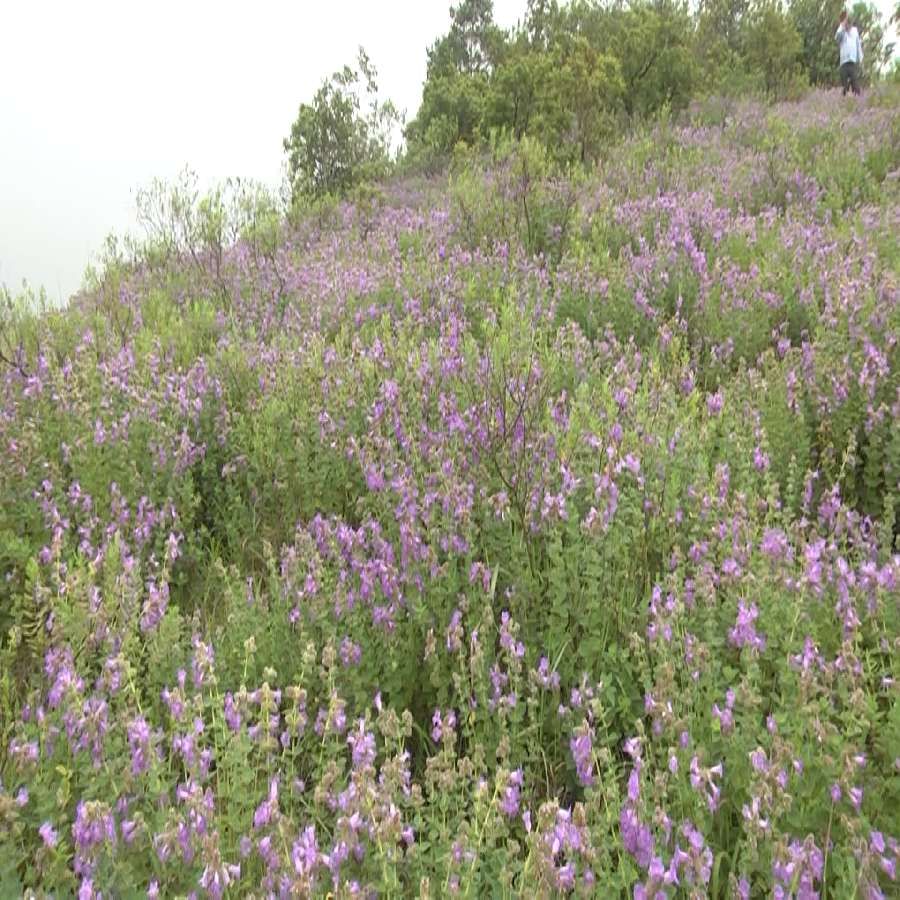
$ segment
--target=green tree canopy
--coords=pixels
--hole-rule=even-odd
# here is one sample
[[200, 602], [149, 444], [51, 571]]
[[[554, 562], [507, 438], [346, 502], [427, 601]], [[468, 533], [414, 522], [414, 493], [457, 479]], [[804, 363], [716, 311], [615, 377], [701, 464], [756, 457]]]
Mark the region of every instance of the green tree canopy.
[[858, 30], [863, 45], [864, 57], [864, 68], [879, 73], [884, 70], [890, 61], [895, 45], [887, 40], [885, 21], [878, 9], [872, 3], [856, 2], [850, 10], [851, 19]]
[[383, 176], [390, 164], [390, 144], [392, 131], [400, 117], [390, 101], [380, 102], [378, 98], [377, 74], [364, 50], [360, 46], [356, 68], [347, 66], [324, 81], [310, 103], [301, 104], [298, 115], [283, 146], [287, 154], [288, 177], [294, 199], [304, 196], [344, 195], [362, 181]]
[[428, 78], [445, 76], [451, 73], [457, 73], [469, 75], [492, 72], [502, 54], [506, 43], [506, 35], [494, 22], [492, 0], [464, 0], [450, 10], [451, 24], [449, 32], [437, 40], [428, 51]]
[[[801, 60], [812, 84], [821, 85], [837, 83], [839, 54], [834, 37], [841, 11], [848, 6], [843, 0], [790, 0], [789, 14], [802, 40]], [[869, 3], [857, 2], [848, 10], [859, 31], [864, 51], [864, 69], [870, 72], [879, 73], [885, 68], [891, 57], [894, 46], [886, 41], [886, 30], [884, 20], [875, 6]]]
[[783, 10], [778, 0], [764, 0], [752, 10], [746, 33], [745, 55], [749, 66], [759, 73], [767, 95], [778, 96], [799, 74], [801, 69], [802, 39], [792, 20]]
[[415, 118], [406, 129], [405, 135], [408, 145], [415, 150], [435, 154], [447, 153], [460, 141], [474, 143], [482, 132], [488, 86], [491, 77], [507, 48], [506, 34], [493, 22], [493, 0], [464, 0], [450, 10], [451, 25], [448, 33], [437, 40], [427, 52], [428, 60], [422, 102]]
[[[405, 133], [411, 157], [442, 159], [460, 142], [479, 144], [499, 131], [519, 140], [527, 136], [543, 142], [557, 160], [590, 159], [622, 120], [654, 116], [661, 108], [683, 109], [698, 92], [764, 91], [769, 97], [786, 96], [803, 84], [829, 85], [838, 79], [838, 50], [834, 37], [844, 0], [699, 0], [699, 6], [677, 0], [527, 0], [520, 24], [507, 33], [494, 22], [492, 0], [463, 0], [451, 8], [449, 30], [430, 47], [421, 107]], [[852, 9], [864, 46], [866, 72], [878, 74], [890, 57], [883, 22], [873, 5], [861, 2]]]

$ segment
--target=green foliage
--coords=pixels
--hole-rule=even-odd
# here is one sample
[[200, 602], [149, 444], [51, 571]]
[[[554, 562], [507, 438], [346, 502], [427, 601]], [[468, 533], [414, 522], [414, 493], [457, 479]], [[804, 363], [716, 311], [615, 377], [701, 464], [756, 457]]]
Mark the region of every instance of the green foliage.
[[859, 31], [864, 53], [863, 71], [868, 73], [870, 80], [875, 80], [886, 67], [893, 53], [893, 45], [886, 43], [885, 24], [877, 7], [870, 3], [858, 2], [850, 6], [841, 0], [828, 0], [824, 3], [813, 0], [790, 0], [787, 11], [802, 39], [802, 61], [812, 85], [832, 85], [838, 83], [838, 52], [835, 41], [835, 33], [838, 26], [840, 13], [846, 8]]
[[565, 122], [565, 106], [554, 106], [551, 83], [556, 73], [555, 61], [548, 53], [536, 51], [529, 46], [522, 48], [516, 47], [495, 74], [487, 97], [484, 118], [486, 126], [493, 130], [507, 130], [518, 140], [527, 134], [544, 136], [550, 145], [554, 115]]
[[427, 74], [429, 79], [450, 74], [472, 75], [480, 73], [491, 73], [505, 49], [505, 36], [493, 21], [493, 0], [462, 0], [459, 4], [450, 8], [451, 25], [448, 34], [437, 40], [427, 52], [428, 60]]
[[277, 258], [281, 240], [282, 205], [261, 184], [233, 177], [202, 192], [196, 172], [186, 168], [172, 184], [158, 179], [136, 193], [137, 220], [143, 231], [143, 238], [128, 237], [121, 248], [112, 238], [101, 266], [102, 275], [94, 274], [91, 280], [106, 297], [105, 311], [109, 320], [116, 323], [123, 338], [130, 333], [129, 310], [117, 295], [121, 278], [138, 262], [153, 271], [164, 274], [175, 261], [189, 262], [197, 279], [227, 302], [230, 292], [226, 271], [226, 252], [239, 241], [247, 242], [254, 266], [272, 266], [283, 289]]
[[[474, 144], [486, 135], [487, 111], [492, 102], [489, 98], [491, 81], [507, 51], [506, 37], [493, 21], [493, 0], [463, 0], [450, 9], [451, 29], [428, 49], [427, 77], [423, 89], [422, 103], [414, 120], [410, 122], [405, 132], [410, 154], [415, 157], [446, 158], [458, 143]], [[492, 124], [497, 124], [495, 109]]]
[[452, 212], [459, 225], [461, 239], [468, 248], [491, 248], [499, 242], [512, 246], [520, 243], [532, 254], [543, 254], [557, 261], [565, 251], [571, 231], [576, 225], [575, 183], [562, 178], [545, 145], [527, 136], [518, 142], [506, 137], [496, 138], [491, 147], [491, 156], [485, 159], [471, 153], [461, 153], [457, 159], [450, 187]]
[[669, 0], [659, 4], [643, 3], [635, 4], [623, 9], [612, 9], [605, 15], [602, 25], [604, 44], [619, 60], [625, 87], [624, 100], [626, 111], [632, 115], [651, 117], [664, 108], [679, 110], [685, 106], [693, 95], [698, 77], [693, 40], [693, 24], [686, 4]]
[[436, 75], [426, 81], [423, 91], [423, 98], [418, 115], [410, 124], [405, 133], [412, 153], [447, 154], [460, 142], [475, 144], [481, 136], [487, 78], [484, 73], [461, 73], [452, 71], [447, 74]]
[[[695, 11], [679, 0], [601, 3], [594, 0], [578, 0], [565, 4], [531, 0], [522, 24], [506, 35], [493, 23], [491, 2], [466, 2], [451, 10], [451, 30], [431, 47], [421, 107], [405, 132], [408, 162], [434, 171], [447, 162], [458, 142], [471, 146], [487, 143], [495, 131], [509, 132], [518, 140], [527, 135], [542, 141], [558, 161], [594, 162], [610, 136], [644, 118], [652, 119], [665, 110], [680, 113], [696, 95], [740, 96], [754, 93], [772, 99], [797, 99], [808, 85], [835, 84], [838, 76], [835, 36], [840, 0], [824, 4], [793, 0], [786, 6], [779, 0], [704, 0]], [[893, 52], [884, 40], [884, 26], [875, 8], [859, 2], [853, 11], [864, 44], [869, 81], [876, 79]]]
[[[807, 888], [829, 899], [889, 892], [900, 830], [898, 662], [900, 304], [896, 223], [900, 93], [884, 84], [843, 105], [824, 90], [784, 104], [716, 97], [616, 135], [630, 82], [637, 118], [657, 102], [652, 72], [684, 49], [676, 33], [638, 80], [601, 41], [610, 11], [584, 2], [564, 9], [534, 0], [525, 32], [485, 66], [476, 40], [441, 77], [488, 86], [470, 146], [455, 140], [449, 182], [416, 178], [281, 205], [258, 187], [232, 181], [204, 194], [191, 179], [141, 194], [145, 241], [109, 242], [81, 297], [64, 311], [0, 293], [0, 833], [0, 896], [264, 896], [276, 889], [299, 896], [633, 896], [786, 896]], [[778, 47], [798, 45], [780, 11], [749, 9], [733, 51], [785, 74], [769, 91], [782, 94], [790, 70]], [[631, 10], [624, 18], [651, 42], [683, 15], [661, 4]]]
[[390, 100], [382, 103], [378, 99], [377, 75], [364, 50], [360, 47], [356, 69], [346, 66], [323, 83], [310, 103], [301, 104], [298, 115], [283, 146], [287, 154], [288, 176], [295, 201], [302, 197], [320, 198], [329, 194], [343, 196], [362, 181], [383, 178], [389, 169], [391, 132], [400, 119]]
[[698, 46], [701, 53], [705, 55], [716, 54], [730, 54], [735, 58], [739, 58], [744, 49], [746, 29], [752, 14], [753, 6], [752, 0], [701, 0], [698, 11]]
[[838, 83], [838, 53], [835, 41], [835, 33], [838, 26], [840, 14], [845, 5], [843, 0], [790, 0], [788, 10], [795, 27], [801, 38], [803, 64], [812, 85], [832, 85]]
[[663, 106], [683, 107], [691, 95], [696, 75], [692, 49], [690, 16], [678, 4], [648, 5], [610, 9], [584, 2], [558, 8], [554, 3], [531, 4], [522, 28], [505, 38], [492, 22], [490, 4], [464, 4], [452, 13], [451, 31], [430, 50], [428, 72], [420, 110], [405, 132], [410, 154], [415, 157], [427, 154], [448, 156], [459, 141], [471, 145], [488, 139], [493, 130], [508, 131], [518, 139], [527, 134], [544, 142], [559, 159], [594, 160], [598, 149], [618, 125], [622, 109], [633, 115], [651, 115]]
[[860, 35], [864, 53], [863, 71], [871, 73], [870, 80], [873, 80], [883, 72], [892, 58], [895, 44], [887, 40], [885, 23], [880, 11], [873, 3], [857, 0], [850, 9], [850, 16]]
[[782, 97], [790, 90], [796, 90], [801, 73], [800, 64], [801, 38], [788, 15], [782, 11], [780, 4], [777, 0], [768, 0], [753, 7], [746, 30], [745, 53], [748, 64], [761, 73], [765, 91], [771, 97]]
[[601, 143], [612, 135], [616, 114], [626, 96], [626, 85], [621, 73], [621, 65], [615, 57], [597, 52], [584, 38], [576, 38], [564, 52], [558, 51], [548, 84], [550, 99], [547, 105], [569, 114], [567, 122], [564, 117], [546, 138], [549, 146], [569, 147], [576, 159], [583, 163], [596, 158]]

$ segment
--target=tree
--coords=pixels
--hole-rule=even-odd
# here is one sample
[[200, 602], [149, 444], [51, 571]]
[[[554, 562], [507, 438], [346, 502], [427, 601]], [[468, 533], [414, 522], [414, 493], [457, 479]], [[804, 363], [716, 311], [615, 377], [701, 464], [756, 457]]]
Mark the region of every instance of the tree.
[[404, 132], [410, 150], [414, 152], [424, 150], [432, 154], [447, 154], [460, 140], [473, 145], [481, 135], [487, 91], [489, 82], [487, 75], [483, 73], [467, 74], [451, 71], [445, 74], [433, 76], [427, 80], [423, 89], [422, 103], [416, 117]]
[[782, 11], [778, 0], [763, 0], [752, 12], [746, 35], [745, 54], [748, 65], [760, 75], [766, 92], [770, 96], [779, 96], [797, 78], [801, 69], [802, 39], [790, 18]]
[[486, 126], [490, 129], [509, 130], [515, 139], [520, 139], [526, 134], [542, 135], [552, 102], [548, 94], [548, 87], [553, 77], [554, 62], [548, 53], [531, 49], [526, 43], [523, 49], [517, 50], [497, 69], [491, 81], [484, 116]]
[[559, 6], [557, 0], [528, 0], [524, 25], [524, 33], [530, 46], [533, 48], [545, 51], [549, 48], [552, 36], [558, 25], [559, 13]]
[[719, 43], [733, 54], [743, 53], [746, 27], [751, 14], [751, 0], [701, 0], [698, 12], [698, 28], [704, 44]]
[[574, 0], [561, 8], [552, 41], [555, 50], [565, 50], [582, 38], [599, 52], [617, 58], [624, 85], [624, 107], [629, 116], [653, 113], [666, 103], [678, 107], [685, 105], [690, 98], [696, 78], [696, 67], [693, 22], [686, 4], [680, 0], [634, 0], [630, 4], [618, 0], [602, 5], [592, 0]]
[[463, 0], [460, 4], [450, 9], [451, 25], [449, 33], [438, 39], [428, 51], [427, 81], [434, 77], [446, 76], [452, 72], [469, 75], [492, 72], [504, 50], [506, 40], [503, 31], [495, 23], [493, 17], [493, 0]]
[[840, 13], [844, 6], [846, 0], [789, 0], [788, 13], [801, 38], [801, 60], [812, 85], [827, 85], [836, 83], [838, 78], [838, 51], [834, 36], [838, 25]]
[[886, 68], [893, 54], [894, 44], [886, 42], [886, 29], [884, 21], [879, 11], [872, 3], [858, 2], [853, 5], [850, 13], [853, 24], [857, 27], [863, 47], [864, 55], [864, 70], [872, 71], [877, 74]]
[[697, 69], [694, 47], [693, 23], [686, 6], [682, 2], [652, 2], [635, 3], [626, 9], [609, 14], [607, 29], [607, 43], [618, 55], [625, 87], [625, 108], [629, 115], [650, 115], [667, 105], [677, 109], [686, 106], [693, 93], [697, 78]]
[[[839, 53], [834, 37], [841, 10], [845, 8], [845, 0], [790, 0], [789, 13], [802, 39], [802, 60], [812, 84], [833, 84], [837, 82]], [[850, 9], [850, 15], [859, 32], [864, 51], [864, 69], [878, 73], [886, 67], [890, 60], [893, 50], [893, 44], [887, 43], [885, 23], [876, 7], [870, 3], [858, 2]]]
[[575, 148], [579, 161], [585, 162], [595, 155], [599, 144], [612, 128], [615, 115], [621, 107], [625, 88], [619, 61], [613, 56], [601, 53], [584, 38], [580, 36], [565, 53], [557, 52], [550, 85], [555, 105], [563, 117], [563, 131], [554, 135], [557, 148], [562, 142]]
[[404, 135], [412, 157], [423, 151], [426, 156], [440, 156], [449, 153], [458, 142], [475, 143], [482, 134], [487, 94], [491, 76], [505, 55], [507, 46], [505, 33], [493, 22], [493, 0], [464, 0], [450, 10], [451, 22], [449, 32], [437, 40], [427, 52], [428, 60], [422, 102], [415, 118], [408, 126]]
[[744, 53], [746, 35], [750, 14], [752, 0], [701, 0], [696, 20], [696, 55], [705, 76], [706, 83], [718, 92], [728, 91], [736, 81], [740, 84], [746, 72]]
[[321, 197], [328, 194], [345, 195], [362, 181], [383, 176], [390, 165], [390, 146], [392, 131], [401, 119], [391, 101], [379, 102], [375, 70], [361, 46], [356, 69], [346, 66], [323, 83], [310, 103], [301, 105], [290, 134], [284, 141], [292, 196], [295, 200], [302, 196]]

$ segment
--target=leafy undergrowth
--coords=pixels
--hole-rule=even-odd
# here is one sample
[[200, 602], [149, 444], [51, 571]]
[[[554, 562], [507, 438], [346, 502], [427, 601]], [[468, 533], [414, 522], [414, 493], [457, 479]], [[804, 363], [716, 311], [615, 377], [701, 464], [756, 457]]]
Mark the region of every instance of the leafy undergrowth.
[[590, 176], [563, 175], [536, 144], [498, 145], [491, 159], [458, 159], [448, 180], [394, 184], [382, 199], [321, 208], [302, 218], [248, 231], [216, 252], [157, 242], [133, 265], [110, 266], [97, 287], [58, 313], [6, 312], [0, 402], [0, 709], [0, 892], [4, 896], [389, 896], [882, 897], [896, 890], [900, 805], [898, 480], [900, 476], [898, 94], [873, 92], [859, 103], [821, 92], [784, 107], [699, 105], [684, 124], [665, 123], [628, 139]]

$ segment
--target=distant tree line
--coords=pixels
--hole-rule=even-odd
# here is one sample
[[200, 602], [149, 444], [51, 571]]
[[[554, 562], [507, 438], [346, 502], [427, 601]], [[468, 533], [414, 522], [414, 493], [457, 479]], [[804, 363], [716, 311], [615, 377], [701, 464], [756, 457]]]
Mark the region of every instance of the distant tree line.
[[[789, 97], [807, 86], [835, 85], [839, 74], [834, 32], [845, 0], [702, 0], [694, 10], [683, 0], [569, 0], [529, 0], [519, 26], [507, 31], [495, 24], [492, 0], [462, 0], [450, 9], [450, 29], [427, 50], [427, 69], [420, 109], [406, 126], [404, 159], [411, 164], [440, 165], [460, 143], [477, 147], [499, 133], [517, 139], [528, 136], [546, 146], [559, 162], [585, 162], [595, 157], [610, 136], [633, 121], [684, 108], [696, 95], [761, 93], [773, 98]], [[376, 73], [362, 49], [356, 68], [346, 67], [324, 82], [312, 101], [302, 105], [285, 144], [291, 188], [297, 196], [344, 195], [387, 172], [392, 162], [391, 138], [401, 120], [392, 104], [378, 100]], [[877, 78], [888, 65], [894, 47], [886, 42], [886, 25], [873, 5], [858, 1], [850, 11], [864, 43], [866, 77]]]

